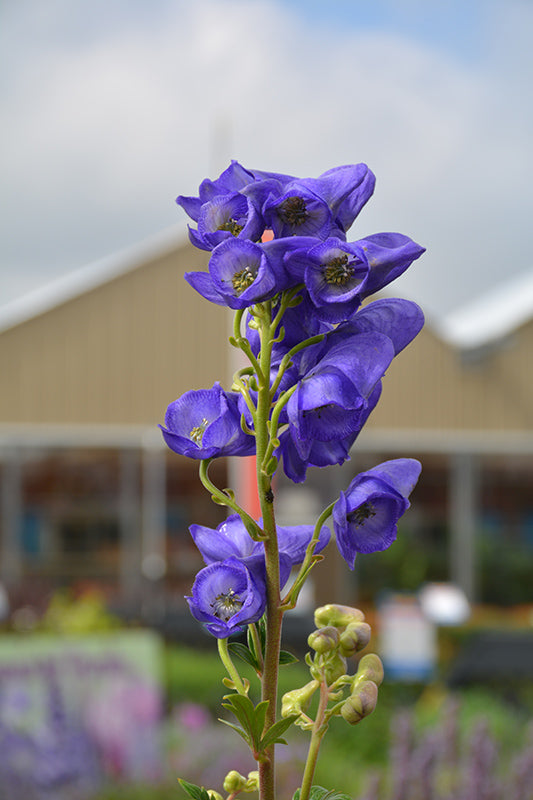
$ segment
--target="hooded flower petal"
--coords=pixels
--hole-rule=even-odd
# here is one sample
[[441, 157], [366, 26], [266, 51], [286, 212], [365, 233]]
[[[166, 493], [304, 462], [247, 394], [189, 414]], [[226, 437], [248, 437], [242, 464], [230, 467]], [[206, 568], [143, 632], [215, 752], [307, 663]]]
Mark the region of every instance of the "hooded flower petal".
[[353, 569], [357, 553], [369, 553], [384, 550], [396, 539], [398, 520], [409, 507], [408, 496], [416, 484], [421, 470], [421, 464], [413, 459], [399, 459], [386, 462], [357, 476], [350, 484], [346, 492], [341, 492], [338, 500], [333, 509], [332, 518], [338, 548], [349, 567]]

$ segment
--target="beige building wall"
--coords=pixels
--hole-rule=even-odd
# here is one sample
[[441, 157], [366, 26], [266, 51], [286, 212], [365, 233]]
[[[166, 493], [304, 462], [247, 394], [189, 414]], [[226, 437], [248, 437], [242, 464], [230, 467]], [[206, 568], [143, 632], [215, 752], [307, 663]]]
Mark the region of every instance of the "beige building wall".
[[510, 338], [469, 357], [440, 340], [427, 325], [411, 345], [396, 358], [384, 378], [382, 396], [368, 423], [368, 429], [430, 429], [486, 431], [533, 430], [533, 371], [527, 366], [533, 362], [533, 321], [515, 331]]
[[153, 424], [162, 421], [167, 404], [187, 390], [210, 387], [216, 379], [225, 379], [229, 328], [228, 311], [201, 298], [183, 279], [184, 271], [205, 269], [207, 254], [186, 245], [170, 250], [149, 262], [0, 334], [0, 423], [66, 423]]

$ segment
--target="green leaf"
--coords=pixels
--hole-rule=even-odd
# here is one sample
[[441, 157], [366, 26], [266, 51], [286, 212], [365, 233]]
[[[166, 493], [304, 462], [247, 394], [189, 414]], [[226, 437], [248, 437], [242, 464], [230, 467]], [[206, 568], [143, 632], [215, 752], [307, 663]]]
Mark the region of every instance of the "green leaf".
[[281, 743], [286, 744], [285, 740], [281, 739], [281, 736], [300, 715], [292, 715], [278, 721], [267, 730], [260, 743], [260, 751], [264, 750], [272, 744], [275, 743]]
[[240, 727], [226, 720], [219, 718], [219, 721], [224, 724], [231, 728], [242, 737], [249, 747], [253, 747], [253, 743], [248, 733]]
[[279, 664], [281, 665], [285, 665], [298, 662], [298, 658], [288, 651], [280, 651]]
[[250, 699], [246, 696], [238, 694], [234, 694], [223, 697], [226, 702], [221, 705], [232, 712], [241, 724], [245, 732], [249, 735], [255, 750], [259, 751], [259, 745], [264, 727], [266, 714], [269, 703], [267, 700], [261, 702], [255, 707]]
[[178, 780], [180, 784], [186, 793], [194, 800], [210, 800], [210, 796], [204, 787], [199, 786], [188, 782], [183, 779], [179, 778]]
[[254, 652], [252, 652], [250, 648], [243, 644], [238, 642], [231, 642], [229, 645], [229, 649], [231, 654], [239, 658], [250, 665], [256, 670], [260, 670], [260, 665], [256, 657]]

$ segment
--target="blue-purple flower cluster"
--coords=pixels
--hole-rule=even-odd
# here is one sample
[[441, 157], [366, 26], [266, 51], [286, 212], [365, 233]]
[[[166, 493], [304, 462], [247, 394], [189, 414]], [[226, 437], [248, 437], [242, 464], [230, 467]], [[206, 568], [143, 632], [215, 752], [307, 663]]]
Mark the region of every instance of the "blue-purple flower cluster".
[[[196, 197], [178, 196], [177, 202], [197, 225], [188, 227], [191, 243], [210, 253], [207, 272], [186, 272], [186, 281], [208, 301], [234, 309], [246, 322], [246, 338], [252, 363], [262, 363], [262, 337], [258, 320], [267, 314], [274, 332], [268, 344], [273, 423], [272, 456], [294, 483], [304, 482], [308, 468], [342, 464], [380, 397], [383, 376], [396, 355], [413, 340], [423, 326], [423, 315], [417, 304], [401, 299], [382, 298], [363, 305], [364, 301], [404, 272], [425, 249], [400, 233], [379, 233], [348, 242], [347, 232], [374, 191], [375, 177], [365, 164], [339, 166], [315, 178], [300, 179], [293, 176], [246, 169], [234, 160], [216, 181], [203, 180]], [[260, 617], [264, 609], [264, 562], [260, 543], [242, 539], [248, 535], [240, 520], [231, 517], [209, 546], [201, 528], [193, 525], [193, 533], [208, 566], [199, 574], [189, 602], [193, 613], [219, 638]], [[162, 433], [170, 449], [197, 460], [255, 453], [254, 408], [258, 388], [252, 379], [234, 387], [240, 391], [224, 391], [217, 382], [211, 389], [188, 392], [168, 406]], [[358, 476], [334, 507], [333, 523], [340, 552], [352, 568], [357, 553], [385, 549], [395, 537], [397, 520], [408, 506], [408, 496], [420, 473], [420, 465], [411, 459], [397, 459]], [[286, 549], [281, 535], [281, 574], [298, 562], [291, 546]]]

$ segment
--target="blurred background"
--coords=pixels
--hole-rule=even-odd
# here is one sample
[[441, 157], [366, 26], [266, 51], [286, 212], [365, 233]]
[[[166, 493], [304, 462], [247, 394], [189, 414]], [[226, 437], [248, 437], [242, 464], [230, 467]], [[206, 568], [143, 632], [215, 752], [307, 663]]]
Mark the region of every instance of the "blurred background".
[[[169, 402], [188, 389], [227, 383], [233, 369], [227, 312], [202, 300], [183, 280], [184, 271], [204, 268], [206, 254], [189, 247], [185, 216], [173, 203], [177, 194], [194, 195], [203, 177], [216, 177], [234, 157], [248, 167], [312, 177], [338, 164], [366, 162], [377, 176], [376, 192], [348, 236], [353, 240], [378, 231], [401, 231], [428, 250], [389, 291], [420, 303], [427, 317], [426, 328], [386, 374], [382, 399], [344, 468], [311, 472], [305, 487], [278, 482], [279, 517], [287, 523], [311, 521], [358, 472], [390, 457], [419, 457], [424, 469], [396, 543], [385, 553], [360, 558], [350, 574], [333, 553], [318, 567], [302, 623], [287, 626], [298, 650], [304, 647], [312, 603], [349, 602], [367, 608], [401, 692], [391, 688], [390, 709], [402, 698], [426, 710], [441, 708], [451, 686], [492, 692], [492, 700], [466, 700], [485, 709], [506, 693], [526, 719], [530, 706], [527, 684], [533, 676], [533, 269], [526, 251], [531, 215], [532, 156], [531, 49], [533, 6], [528, 0], [476, 0], [465, 2], [271, 0], [115, 1], [9, 0], [0, 6], [2, 149], [0, 297], [0, 609], [6, 634], [0, 640], [0, 671], [39, 658], [38, 636], [47, 632], [62, 640], [107, 629], [149, 637], [123, 647], [147, 653], [140, 679], [149, 689], [139, 718], [154, 720], [189, 695], [205, 709], [213, 701], [191, 687], [187, 661], [176, 661], [181, 646], [204, 647], [210, 640], [189, 618], [183, 598], [202, 563], [187, 533], [192, 522], [215, 526], [224, 518], [198, 482], [195, 464], [165, 451], [157, 427]], [[19, 677], [2, 696], [3, 736], [25, 729], [30, 701], [14, 703], [27, 689]], [[154, 755], [141, 775], [124, 766], [135, 758], [107, 758], [107, 774], [155, 781]], [[211, 471], [216, 484], [247, 488], [243, 473], [221, 459]], [[174, 732], [206, 721], [175, 712]], [[418, 656], [406, 664], [397, 631]], [[390, 717], [386, 703], [376, 729], [381, 737]], [[46, 682], [45, 694], [57, 707], [60, 691]], [[98, 747], [116, 752], [102, 733]]]

